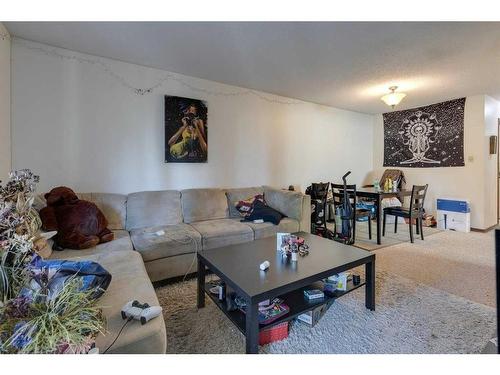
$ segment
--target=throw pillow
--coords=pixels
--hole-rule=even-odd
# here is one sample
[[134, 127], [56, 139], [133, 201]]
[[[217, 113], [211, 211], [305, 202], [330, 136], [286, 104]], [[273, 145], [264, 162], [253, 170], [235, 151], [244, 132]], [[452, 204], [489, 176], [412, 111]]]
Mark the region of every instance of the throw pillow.
[[253, 206], [254, 202], [258, 200], [259, 201], [264, 202], [264, 198], [262, 194], [259, 194], [252, 197], [248, 198], [244, 200], [241, 200], [236, 203], [235, 208], [239, 211], [240, 215], [246, 218], [247, 217], [252, 214]]
[[270, 222], [276, 225], [278, 225], [282, 219], [282, 218], [286, 216], [269, 206], [265, 202], [256, 199], [252, 207], [252, 211], [250, 215], [245, 218], [246, 221], [250, 221], [262, 219], [266, 222]]

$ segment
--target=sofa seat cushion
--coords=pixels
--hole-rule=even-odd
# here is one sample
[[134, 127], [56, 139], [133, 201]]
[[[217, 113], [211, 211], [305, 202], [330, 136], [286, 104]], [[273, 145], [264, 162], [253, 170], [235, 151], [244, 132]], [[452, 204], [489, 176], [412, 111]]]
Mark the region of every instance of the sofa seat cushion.
[[79, 250], [69, 249], [65, 249], [61, 251], [53, 251], [50, 257], [52, 259], [69, 259], [77, 257], [84, 257], [96, 254], [103, 253], [119, 252], [124, 251], [133, 250], [133, 246], [130, 237], [129, 233], [125, 230], [114, 230], [114, 240], [109, 242], [103, 243], [91, 248]]
[[251, 227], [234, 219], [217, 219], [213, 220], [209, 220], [190, 223], [201, 234], [202, 238], [203, 250], [212, 249], [234, 244], [252, 241], [254, 238], [254, 233]]
[[[261, 223], [245, 222], [245, 224], [251, 227], [254, 232], [255, 239], [258, 239], [275, 236], [277, 232], [282, 232], [293, 233], [299, 231], [299, 223], [296, 219], [288, 218], [283, 218], [277, 226], [273, 224], [268, 222]], [[233, 219], [236, 220], [241, 220], [239, 219]]]
[[[131, 232], [131, 237], [134, 247], [142, 256], [144, 261], [146, 262], [177, 255], [192, 253], [202, 249], [202, 241], [200, 233], [188, 224], [178, 224], [176, 225], [158, 226], [133, 230]], [[162, 230], [164, 234], [158, 235], [155, 233]]]

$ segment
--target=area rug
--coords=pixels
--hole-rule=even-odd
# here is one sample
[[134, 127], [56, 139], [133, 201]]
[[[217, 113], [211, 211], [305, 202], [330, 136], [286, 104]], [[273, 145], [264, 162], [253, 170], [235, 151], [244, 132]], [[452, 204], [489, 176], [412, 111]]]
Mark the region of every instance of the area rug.
[[[394, 224], [387, 224], [385, 236], [382, 236], [380, 245], [377, 244], [376, 239], [376, 222], [372, 222], [372, 240], [369, 239], [368, 228], [366, 222], [356, 222], [356, 239], [353, 246], [369, 251], [372, 251], [407, 242], [410, 243], [410, 239], [408, 225], [400, 222], [398, 226], [398, 232], [394, 234]], [[442, 230], [431, 227], [424, 227], [424, 243], [426, 237], [442, 232]], [[414, 232], [415, 243], [422, 242], [419, 235]], [[333, 224], [328, 224], [329, 229], [333, 229]]]
[[[386, 272], [382, 271], [377, 273], [376, 311], [368, 311], [364, 305], [364, 288], [359, 289], [335, 301], [331, 307], [313, 329], [295, 320], [290, 326], [289, 337], [284, 340], [260, 347], [260, 353], [479, 353], [490, 339], [495, 331], [495, 309]], [[245, 353], [244, 337], [215, 305], [206, 297], [206, 308], [196, 309], [196, 280], [191, 280], [168, 285], [155, 289], [164, 311], [167, 333], [167, 353]]]

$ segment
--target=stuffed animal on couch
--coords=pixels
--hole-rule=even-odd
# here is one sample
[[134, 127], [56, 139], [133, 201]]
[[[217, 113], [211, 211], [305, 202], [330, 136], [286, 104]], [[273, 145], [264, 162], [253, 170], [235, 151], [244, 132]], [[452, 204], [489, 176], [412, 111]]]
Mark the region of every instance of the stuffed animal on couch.
[[101, 211], [94, 203], [79, 199], [72, 189], [65, 187], [58, 187], [45, 194], [47, 206], [40, 210], [40, 215], [42, 222], [42, 228], [46, 231], [57, 231], [57, 235], [53, 238], [56, 245], [61, 248], [80, 249], [85, 249], [95, 246], [100, 243], [108, 242], [114, 239], [114, 235], [107, 227], [108, 223], [105, 217]]

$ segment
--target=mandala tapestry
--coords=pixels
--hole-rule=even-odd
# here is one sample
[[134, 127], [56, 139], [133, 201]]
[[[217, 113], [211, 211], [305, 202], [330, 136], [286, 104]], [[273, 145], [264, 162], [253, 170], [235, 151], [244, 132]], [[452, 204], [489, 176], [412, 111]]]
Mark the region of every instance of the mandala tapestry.
[[431, 167], [449, 167], [464, 166], [464, 116], [465, 98], [448, 101], [408, 110], [391, 112], [383, 114], [384, 128], [384, 166], [397, 167], [426, 168]]

